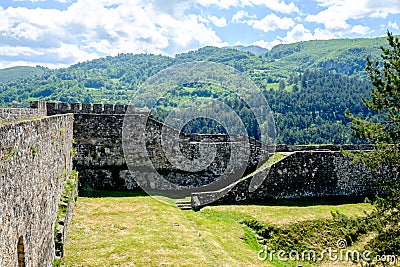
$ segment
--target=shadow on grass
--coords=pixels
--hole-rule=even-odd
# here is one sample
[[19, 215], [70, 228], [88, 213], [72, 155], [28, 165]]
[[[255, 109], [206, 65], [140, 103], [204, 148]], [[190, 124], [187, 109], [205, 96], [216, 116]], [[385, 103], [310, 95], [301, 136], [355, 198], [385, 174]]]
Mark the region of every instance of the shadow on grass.
[[[242, 202], [223, 203], [209, 204], [209, 206], [226, 205], [248, 205], [271, 206], [285, 206], [302, 207], [322, 205], [333, 205], [350, 204], [365, 203], [366, 198], [367, 196], [332, 196], [330, 197], [312, 197], [292, 199], [271, 199]], [[137, 197], [150, 196], [145, 191], [141, 190], [130, 191], [100, 190], [79, 190], [79, 196], [82, 197], [94, 198], [117, 197]], [[373, 200], [374, 196], [368, 196], [368, 198]]]
[[106, 190], [79, 190], [79, 196], [81, 197], [94, 198], [117, 197], [134, 197], [147, 196], [149, 195], [145, 192], [141, 190], [130, 191], [126, 191]]
[[[137, 197], [150, 196], [151, 195], [146, 192], [144, 191], [139, 189], [135, 190], [119, 190], [121, 191], [114, 190], [110, 190], [88, 189], [81, 189], [80, 187], [79, 192], [79, 196], [81, 197], [94, 198], [100, 198], [111, 197], [115, 198], [122, 197]], [[168, 198], [172, 200], [180, 200], [183, 198], [177, 197], [172, 197], [168, 195], [164, 195], [159, 193], [155, 194], [150, 194], [152, 195], [151, 196]]]
[[248, 205], [271, 206], [283, 206], [302, 207], [322, 205], [334, 205], [351, 204], [366, 203], [366, 198], [371, 199], [375, 196], [330, 196], [328, 197], [311, 197], [303, 198], [281, 199], [278, 200], [276, 199], [256, 200], [252, 201], [247, 201], [230, 203], [218, 204], [210, 204], [210, 206], [221, 205]]

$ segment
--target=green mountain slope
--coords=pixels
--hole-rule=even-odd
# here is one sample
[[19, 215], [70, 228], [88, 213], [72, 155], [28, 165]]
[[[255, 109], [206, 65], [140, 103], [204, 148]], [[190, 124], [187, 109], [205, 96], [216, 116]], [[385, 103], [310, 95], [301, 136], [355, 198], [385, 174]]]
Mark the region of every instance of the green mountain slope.
[[43, 74], [45, 71], [45, 69], [40, 67], [16, 66], [18, 67], [13, 67], [4, 69], [0, 69], [0, 83], [5, 83], [13, 80], [20, 79], [24, 79]]
[[[362, 105], [360, 96], [368, 96], [370, 83], [364, 71], [366, 55], [377, 59], [380, 54], [379, 46], [387, 43], [383, 37], [373, 39], [350, 39], [302, 42], [277, 46], [267, 53], [256, 55], [250, 52], [229, 48], [206, 47], [190, 52], [177, 55], [173, 58], [165, 56], [144, 54], [122, 54], [79, 63], [63, 69], [53, 70], [44, 70], [40, 73], [22, 75], [22, 67], [15, 70], [0, 70], [4, 78], [0, 83], [0, 106], [8, 106], [13, 103], [37, 99], [45, 101], [108, 103], [129, 103], [135, 91], [147, 78], [172, 65], [195, 61], [210, 61], [225, 64], [247, 74], [263, 91], [275, 114], [279, 143], [295, 144], [312, 143], [336, 143], [355, 142], [351, 137], [348, 122], [343, 114], [346, 107], [363, 116], [373, 116]], [[190, 131], [207, 132], [208, 122], [197, 122], [190, 127]], [[243, 111], [245, 118], [248, 111], [238, 104], [233, 103]], [[170, 103], [176, 103], [177, 99], [171, 99]], [[173, 94], [167, 97], [174, 98]]]
[[315, 68], [321, 68], [325, 70], [332, 70], [349, 75], [358, 73], [363, 71], [365, 67], [366, 56], [371, 56], [377, 59], [380, 55], [380, 45], [386, 45], [386, 38], [363, 39], [359, 38], [357, 39], [343, 39], [310, 41], [276, 46], [271, 49], [267, 56], [270, 61], [270, 68], [267, 69], [273, 74], [285, 77], [288, 73], [295, 72], [302, 72], [306, 69]]
[[46, 101], [114, 103], [129, 103], [135, 88], [148, 77], [169, 66], [172, 64], [172, 59], [164, 56], [144, 55], [121, 54], [115, 57], [107, 57], [80, 63], [73, 65], [68, 68], [48, 71], [39, 76], [29, 78], [25, 80], [16, 80], [6, 83], [0, 85], [0, 105], [6, 106], [8, 102], [22, 102], [34, 99], [38, 99]]
[[[187, 53], [180, 54], [173, 58], [163, 56], [145, 55], [121, 54], [115, 57], [107, 57], [76, 64], [68, 68], [44, 71], [40, 68], [20, 67], [9, 69], [0, 70], [0, 104], [5, 105], [13, 101], [26, 101], [30, 99], [35, 99], [65, 101], [127, 103], [137, 85], [160, 70], [171, 65], [194, 61], [212, 61], [228, 65], [248, 74], [261, 88], [268, 88], [278, 83], [282, 80], [286, 81], [292, 75], [315, 69], [334, 70], [339, 73], [350, 74], [362, 77], [366, 55], [379, 56], [379, 45], [385, 43], [384, 37], [374, 39], [350, 39], [323, 41], [312, 41], [276, 46], [268, 54], [256, 55], [230, 48], [225, 49], [212, 47], [206, 47]], [[15, 78], [22, 78], [27, 80], [16, 82]]]
[[241, 51], [245, 52], [249, 52], [256, 55], [262, 55], [268, 53], [268, 49], [267, 49], [257, 46], [252, 45], [250, 46], [237, 45], [237, 46], [230, 47], [232, 48]]

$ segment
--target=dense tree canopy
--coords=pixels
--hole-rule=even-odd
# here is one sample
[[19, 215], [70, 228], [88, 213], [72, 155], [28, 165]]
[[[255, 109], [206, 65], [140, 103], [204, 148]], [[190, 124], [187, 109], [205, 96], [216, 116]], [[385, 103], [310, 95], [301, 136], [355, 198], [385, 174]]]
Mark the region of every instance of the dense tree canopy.
[[382, 168], [387, 168], [393, 171], [393, 177], [381, 181], [383, 187], [388, 195], [375, 198], [374, 202], [376, 209], [371, 215], [371, 220], [377, 228], [378, 236], [368, 243], [377, 255], [400, 255], [400, 177], [399, 173], [400, 169], [400, 40], [388, 32], [388, 39], [389, 47], [382, 47], [382, 58], [381, 62], [372, 60], [368, 58], [366, 70], [369, 73], [373, 86], [371, 90], [371, 100], [362, 100], [368, 108], [377, 112], [379, 116], [377, 121], [368, 120], [364, 120], [354, 115], [347, 111], [347, 115], [352, 119], [356, 136], [375, 143], [375, 150], [368, 152], [363, 152], [353, 155], [357, 161], [360, 161], [375, 169]]

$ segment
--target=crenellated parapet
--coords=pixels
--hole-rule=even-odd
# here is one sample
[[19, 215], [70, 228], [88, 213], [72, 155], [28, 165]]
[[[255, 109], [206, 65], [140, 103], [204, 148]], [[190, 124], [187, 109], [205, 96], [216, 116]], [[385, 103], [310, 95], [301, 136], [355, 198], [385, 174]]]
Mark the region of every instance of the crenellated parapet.
[[29, 103], [31, 108], [43, 109], [47, 109], [47, 115], [50, 116], [58, 114], [65, 114], [69, 113], [80, 114], [118, 114], [122, 115], [126, 113], [127, 110], [134, 111], [134, 114], [147, 114], [147, 111], [139, 110], [135, 110], [133, 105], [115, 104], [103, 104], [81, 103], [75, 103], [53, 102], [43, 102], [33, 101]]
[[36, 109], [45, 110], [46, 108], [46, 102], [36, 101], [31, 101], [30, 104], [30, 108], [32, 109]]

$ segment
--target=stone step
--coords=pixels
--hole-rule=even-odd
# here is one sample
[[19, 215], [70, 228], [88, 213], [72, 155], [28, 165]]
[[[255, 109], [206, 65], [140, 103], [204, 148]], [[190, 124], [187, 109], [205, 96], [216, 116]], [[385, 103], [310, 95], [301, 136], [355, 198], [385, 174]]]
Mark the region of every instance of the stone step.
[[178, 201], [180, 202], [175, 202], [176, 206], [182, 210], [190, 210], [192, 209], [191, 202], [189, 201]]

